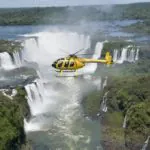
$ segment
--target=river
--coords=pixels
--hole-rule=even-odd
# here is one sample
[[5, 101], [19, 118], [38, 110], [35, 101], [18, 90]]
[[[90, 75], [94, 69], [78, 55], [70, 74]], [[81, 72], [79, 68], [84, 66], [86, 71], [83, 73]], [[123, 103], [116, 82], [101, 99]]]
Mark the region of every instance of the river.
[[[122, 22], [115, 21], [117, 22], [92, 22], [88, 24], [81, 22], [80, 27], [77, 25], [57, 25], [49, 26], [51, 25], [39, 26], [0, 26], [0, 35], [1, 39], [16, 40], [22, 40], [24, 47], [22, 51], [22, 61], [25, 61], [34, 63], [38, 66], [36, 70], [38, 77], [34, 82], [27, 85], [25, 87], [27, 93], [28, 103], [30, 107], [32, 116], [28, 121], [24, 120], [25, 124], [25, 129], [28, 139], [32, 141], [33, 145], [36, 150], [92, 150], [97, 149], [102, 150], [100, 143], [101, 138], [100, 121], [91, 121], [88, 117], [84, 117], [84, 114], [81, 103], [83, 97], [89, 92], [94, 89], [100, 91], [104, 83], [102, 81], [100, 76], [93, 76], [97, 68], [97, 64], [90, 64], [79, 71], [80, 78], [69, 77], [61, 78], [57, 77], [51, 67], [52, 62], [58, 58], [67, 55], [62, 53], [61, 49], [64, 49], [70, 53], [73, 53], [80, 49], [92, 51], [92, 57], [97, 58], [101, 57], [101, 51], [103, 46], [104, 40], [106, 40], [108, 36], [126, 37], [128, 38], [134, 35], [122, 32], [119, 27], [117, 29], [115, 24], [122, 24]], [[128, 58], [121, 57], [121, 63]], [[94, 42], [91, 38], [98, 35]], [[99, 34], [100, 32], [103, 38], [99, 40]], [[125, 49], [123, 53], [128, 53]]]

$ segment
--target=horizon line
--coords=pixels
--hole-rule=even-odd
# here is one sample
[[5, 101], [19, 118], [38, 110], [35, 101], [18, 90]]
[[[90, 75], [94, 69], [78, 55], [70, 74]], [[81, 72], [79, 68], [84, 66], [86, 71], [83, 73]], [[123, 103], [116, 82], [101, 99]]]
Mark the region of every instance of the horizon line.
[[11, 9], [26, 8], [44, 8], [59, 7], [77, 7], [92, 6], [102, 6], [106, 5], [104, 6], [115, 5], [122, 5], [137, 4], [146, 3], [150, 3], [150, 2], [133, 2], [129, 3], [120, 3], [106, 4], [85, 4], [81, 5], [83, 4], [79, 5], [78, 4], [76, 5], [53, 5], [49, 6], [51, 5], [47, 6], [48, 5], [41, 6], [43, 5], [39, 6], [41, 5], [37, 6], [36, 5], [34, 6], [27, 6], [13, 7], [0, 7], [0, 9]]

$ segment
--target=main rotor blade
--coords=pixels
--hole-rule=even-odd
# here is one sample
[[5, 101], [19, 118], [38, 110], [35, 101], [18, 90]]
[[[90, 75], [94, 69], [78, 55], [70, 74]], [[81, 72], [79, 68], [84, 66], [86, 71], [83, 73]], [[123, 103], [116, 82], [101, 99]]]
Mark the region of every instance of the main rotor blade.
[[69, 52], [65, 51], [64, 49], [60, 49], [61, 51], [69, 55], [70, 55]]
[[76, 54], [79, 55], [93, 55], [95, 53], [91, 53], [89, 54]]
[[72, 54], [74, 55], [86, 49], [81, 49], [76, 52]]

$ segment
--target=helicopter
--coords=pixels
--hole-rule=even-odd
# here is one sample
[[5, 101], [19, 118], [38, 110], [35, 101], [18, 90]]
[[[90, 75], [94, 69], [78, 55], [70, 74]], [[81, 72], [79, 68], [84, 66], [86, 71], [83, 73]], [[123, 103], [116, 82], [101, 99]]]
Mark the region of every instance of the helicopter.
[[[111, 54], [110, 56], [110, 52], [106, 52], [105, 57], [104, 59], [100, 59], [86, 58], [78, 57], [77, 54], [78, 53], [82, 51], [84, 49], [80, 50], [72, 54], [70, 54], [66, 57], [57, 59], [57, 60], [52, 63], [52, 67], [58, 70], [55, 71], [60, 72], [61, 77], [64, 71], [65, 72], [76, 72], [76, 77], [77, 75], [77, 70], [83, 68], [86, 64], [87, 63], [101, 63], [106, 64], [108, 65], [113, 64], [113, 60]], [[87, 54], [79, 54], [82, 55], [89, 55]]]

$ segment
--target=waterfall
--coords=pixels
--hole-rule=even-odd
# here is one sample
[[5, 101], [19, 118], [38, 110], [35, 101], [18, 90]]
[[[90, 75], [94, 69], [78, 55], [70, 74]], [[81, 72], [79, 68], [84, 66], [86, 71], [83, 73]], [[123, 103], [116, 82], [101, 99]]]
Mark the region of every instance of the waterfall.
[[123, 122], [123, 128], [126, 128], [127, 116], [126, 114]]
[[[58, 118], [65, 121], [69, 115], [71, 120], [74, 114], [74, 112], [79, 106], [79, 98], [82, 92], [80, 90], [80, 84], [73, 78], [63, 79], [65, 80], [55, 78], [53, 71], [49, 71], [52, 63], [57, 59], [61, 57], [65, 57], [66, 55], [62, 50], [66, 51], [69, 53], [73, 53], [81, 49], [88, 49], [91, 47], [90, 36], [80, 35], [74, 32], [42, 32], [32, 35], [25, 35], [28, 36], [35, 36], [39, 39], [37, 40], [30, 38], [24, 41], [24, 48], [22, 54], [22, 59], [31, 62], [35, 62], [39, 65], [39, 69], [37, 71], [39, 78], [32, 83], [25, 86], [25, 89], [27, 93], [27, 97], [28, 103], [30, 107], [33, 118], [29, 122], [25, 121], [25, 127], [26, 131], [32, 131], [34, 126], [35, 126], [37, 130], [43, 128], [44, 124], [40, 122], [41, 115], [48, 114], [52, 114], [55, 116], [56, 120], [53, 117], [49, 120], [55, 120], [54, 123], [59, 122]], [[79, 70], [78, 74], [85, 74], [85, 75], [93, 73], [97, 69], [97, 64], [87, 64], [84, 68]], [[100, 58], [101, 52], [103, 46], [103, 42], [98, 42], [93, 53], [92, 58]], [[99, 88], [100, 85], [95, 85]], [[46, 122], [46, 118], [45, 120], [42, 122]], [[77, 112], [74, 117], [78, 114]], [[70, 100], [71, 97], [71, 102]], [[99, 83], [100, 84], [100, 80]]]
[[117, 62], [118, 58], [118, 50], [115, 49], [113, 53], [113, 61], [116, 62]]
[[[78, 71], [80, 75], [81, 74], [92, 74], [96, 71], [97, 67], [98, 64], [96, 63], [90, 63], [86, 64], [84, 68], [83, 68]], [[101, 57], [101, 54], [103, 46], [103, 42], [98, 42], [95, 47], [95, 49], [92, 57], [93, 59], [97, 59]]]
[[[38, 114], [47, 112], [48, 110], [46, 109], [46, 105], [49, 103], [47, 98], [46, 91], [46, 90], [42, 82], [40, 81], [42, 80], [36, 80], [35, 83], [30, 84], [25, 86], [26, 91], [28, 96], [27, 96], [29, 107], [30, 105], [31, 114], [34, 116], [38, 115]], [[50, 89], [49, 92], [51, 92]], [[53, 91], [52, 91], [53, 93], [55, 92]]]
[[122, 64], [123, 62], [127, 60], [127, 50], [128, 49], [124, 48], [123, 47], [120, 58], [117, 60], [117, 63]]
[[[81, 49], [85, 49], [85, 51], [80, 53], [86, 53], [91, 47], [91, 43], [90, 36], [85, 35], [74, 32], [40, 32], [40, 33], [25, 36], [31, 38], [24, 40], [24, 48], [22, 52], [22, 61], [34, 62], [38, 64], [38, 68], [36, 70], [38, 77], [34, 82], [25, 86], [25, 89], [27, 93], [27, 100], [30, 107], [32, 117], [28, 120], [24, 119], [24, 126], [26, 132], [39, 131], [47, 131], [46, 133], [50, 135], [50, 139], [52, 139], [52, 143], [57, 140], [59, 141], [59, 145], [64, 145], [71, 149], [79, 149], [78, 146], [81, 142], [87, 149], [91, 140], [96, 140], [93, 138], [91, 138], [91, 134], [92, 130], [85, 125], [87, 120], [83, 117], [80, 104], [82, 96], [93, 88], [101, 89], [101, 79], [96, 78], [93, 84], [93, 78], [91, 74], [95, 72], [97, 68], [97, 64], [95, 63], [88, 64], [83, 68], [78, 70], [78, 75], [82, 74], [81, 78], [68, 77], [62, 78], [57, 78], [54, 69], [50, 66], [56, 59], [68, 56], [62, 51], [65, 51], [71, 54]], [[101, 52], [103, 45], [103, 41], [96, 44], [95, 48], [92, 52], [93, 54], [92, 58], [100, 58]], [[33, 38], [30, 37], [37, 37], [37, 39]], [[58, 149], [53, 147], [52, 149]]]
[[107, 82], [108, 78], [106, 75], [104, 82], [103, 83], [103, 89], [107, 86]]
[[15, 66], [20, 67], [22, 65], [22, 61], [20, 55], [21, 52], [13, 52], [13, 56], [14, 64]]
[[136, 62], [139, 58], [139, 49], [137, 49], [136, 52], [135, 60]]
[[122, 49], [120, 55], [119, 54], [119, 50], [114, 50], [113, 55], [113, 61], [116, 63], [121, 64], [126, 61], [129, 62], [134, 62], [138, 60], [139, 58], [139, 49], [134, 49], [132, 48], [131, 50], [130, 46], [127, 47]]
[[11, 57], [9, 53], [5, 52], [1, 53], [0, 54], [0, 68], [4, 69], [5, 70], [9, 70], [13, 69], [17, 67], [20, 67], [22, 64], [21, 58], [19, 53], [22, 53], [20, 52], [13, 52], [12, 54], [13, 60]]
[[145, 142], [144, 143], [144, 144], [141, 150], [146, 150], [150, 139], [150, 136], [148, 136]]
[[129, 54], [128, 61], [131, 62], [136, 62], [134, 61], [138, 60], [138, 50], [132, 49], [131, 49]]
[[105, 93], [103, 97], [103, 100], [101, 104], [100, 110], [104, 112], [107, 112], [107, 99], [108, 101], [107, 96], [109, 91]]
[[2, 52], [4, 53], [0, 53], [0, 68], [3, 68], [1, 69], [8, 70], [16, 68], [15, 67], [12, 60], [11, 56], [6, 52]]
[[[48, 65], [58, 58], [66, 56], [66, 55], [63, 51], [63, 50], [71, 54], [81, 49], [89, 49], [91, 45], [89, 36], [81, 35], [78, 34], [73, 32], [41, 32], [36, 34], [30, 35], [26, 35], [26, 37], [35, 36], [38, 38], [38, 45], [37, 42], [34, 38], [31, 38], [27, 39], [24, 43], [25, 47], [24, 45], [23, 55], [22, 53], [24, 59], [29, 61], [36, 62], [39, 64]], [[38, 56], [37, 54], [38, 51]], [[52, 59], [49, 59], [50, 58]]]
[[101, 58], [102, 49], [103, 47], [103, 43], [99, 42], [96, 44], [95, 51], [98, 52], [99, 52], [99, 58]]

